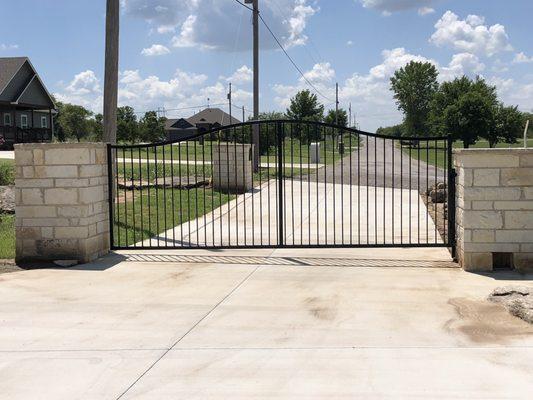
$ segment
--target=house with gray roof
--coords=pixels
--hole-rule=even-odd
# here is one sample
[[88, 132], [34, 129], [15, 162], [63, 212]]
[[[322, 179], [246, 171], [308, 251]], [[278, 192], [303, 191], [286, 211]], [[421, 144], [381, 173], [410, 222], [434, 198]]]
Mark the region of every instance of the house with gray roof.
[[53, 135], [53, 118], [56, 113], [56, 107], [52, 98], [30, 61], [27, 57], [0, 58], [0, 134], [5, 142], [4, 147], [10, 148], [16, 143], [41, 142], [51, 142]]
[[229, 114], [218, 108], [208, 108], [201, 111], [189, 118], [168, 119], [165, 124], [165, 132], [168, 140], [174, 141], [186, 138], [198, 133], [207, 132], [221, 127], [240, 123], [241, 121], [229, 115]]

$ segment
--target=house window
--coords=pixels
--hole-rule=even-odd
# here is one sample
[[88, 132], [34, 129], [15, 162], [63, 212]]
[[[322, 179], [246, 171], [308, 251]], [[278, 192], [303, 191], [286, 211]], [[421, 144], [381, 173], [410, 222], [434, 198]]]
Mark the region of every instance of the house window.
[[21, 128], [27, 128], [28, 126], [28, 116], [23, 114], [22, 116], [21, 114]]
[[47, 128], [47, 117], [45, 116], [41, 116], [41, 128]]
[[12, 125], [11, 118], [11, 114], [7, 113], [4, 113], [4, 119], [3, 117], [4, 125], [5, 126], [10, 126]]

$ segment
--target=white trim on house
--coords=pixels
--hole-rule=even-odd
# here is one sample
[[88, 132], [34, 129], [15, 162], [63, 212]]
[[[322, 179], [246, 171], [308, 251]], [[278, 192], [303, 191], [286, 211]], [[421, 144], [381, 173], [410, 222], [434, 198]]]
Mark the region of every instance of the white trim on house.
[[20, 119], [21, 128], [28, 128], [28, 116], [25, 114], [21, 114]]
[[41, 116], [41, 128], [48, 128], [48, 117], [46, 116]]
[[4, 113], [3, 116], [3, 125], [6, 126], [12, 126], [12, 122], [11, 113]]

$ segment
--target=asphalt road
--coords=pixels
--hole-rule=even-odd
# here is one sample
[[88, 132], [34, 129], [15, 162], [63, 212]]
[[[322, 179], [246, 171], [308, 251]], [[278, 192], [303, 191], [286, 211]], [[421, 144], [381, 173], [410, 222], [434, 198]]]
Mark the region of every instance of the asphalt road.
[[[306, 180], [333, 183], [381, 187], [400, 188], [423, 191], [437, 183], [447, 181], [446, 171], [416, 159], [417, 148], [412, 149], [412, 158], [398, 147], [398, 141], [373, 137], [362, 138], [361, 147], [332, 166], [326, 166], [302, 179]], [[439, 152], [445, 151], [444, 146]]]

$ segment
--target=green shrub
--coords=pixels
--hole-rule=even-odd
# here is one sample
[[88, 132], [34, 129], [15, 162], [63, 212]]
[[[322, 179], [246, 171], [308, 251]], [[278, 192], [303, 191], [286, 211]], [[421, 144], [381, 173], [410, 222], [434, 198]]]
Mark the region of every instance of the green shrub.
[[11, 161], [5, 162], [7, 161], [0, 161], [0, 186], [10, 185], [14, 185], [14, 166], [12, 162]]

